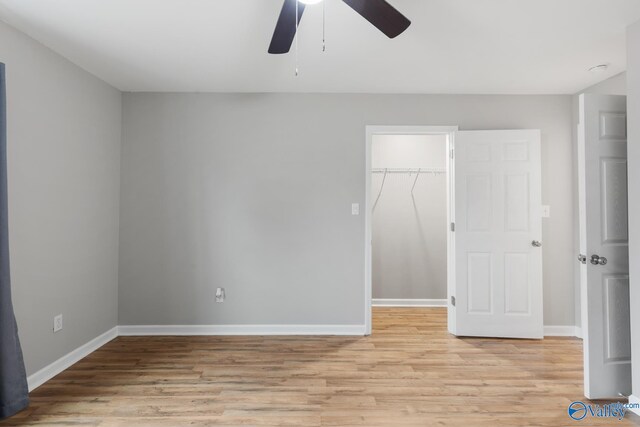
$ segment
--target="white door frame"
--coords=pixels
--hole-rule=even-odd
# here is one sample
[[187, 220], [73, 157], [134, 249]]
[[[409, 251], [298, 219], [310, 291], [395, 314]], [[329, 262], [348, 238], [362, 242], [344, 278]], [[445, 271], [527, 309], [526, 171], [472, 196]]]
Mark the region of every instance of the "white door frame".
[[[370, 335], [372, 331], [372, 201], [371, 195], [372, 153], [373, 135], [445, 135], [447, 139], [447, 152], [451, 153], [454, 147], [455, 134], [458, 130], [458, 126], [366, 126], [365, 157], [365, 208], [364, 212], [365, 218], [365, 272], [364, 276], [365, 312], [365, 334]], [[455, 320], [455, 316], [451, 316], [450, 297], [454, 280], [455, 264], [454, 266], [455, 254], [451, 229], [449, 229], [447, 240], [447, 289], [447, 298], [449, 310], [449, 329], [454, 328], [451, 320]], [[455, 222], [453, 216], [454, 185], [453, 178], [454, 166], [450, 154], [447, 154], [447, 217], [450, 222]]]

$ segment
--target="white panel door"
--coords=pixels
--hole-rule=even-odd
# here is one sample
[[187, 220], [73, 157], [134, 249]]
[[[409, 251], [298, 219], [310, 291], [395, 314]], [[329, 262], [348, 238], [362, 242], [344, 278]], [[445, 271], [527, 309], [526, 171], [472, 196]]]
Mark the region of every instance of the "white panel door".
[[592, 399], [613, 398], [631, 394], [631, 359], [629, 285], [627, 171], [626, 96], [580, 95], [580, 121], [578, 134], [580, 223], [581, 299], [584, 354], [584, 366], [585, 396]]
[[509, 131], [480, 131], [458, 132], [455, 139], [455, 201], [454, 206], [455, 230], [454, 234], [455, 262], [455, 324], [450, 330], [458, 336], [475, 336], [521, 338], [543, 338], [541, 219], [541, 187], [540, 130], [513, 130]]

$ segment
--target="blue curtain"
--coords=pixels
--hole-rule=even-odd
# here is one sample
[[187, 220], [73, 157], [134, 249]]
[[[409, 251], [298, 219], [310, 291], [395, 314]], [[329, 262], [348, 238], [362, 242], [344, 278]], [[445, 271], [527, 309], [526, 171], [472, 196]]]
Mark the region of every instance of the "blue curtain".
[[11, 287], [9, 267], [7, 188], [7, 172], [6, 139], [7, 134], [6, 105], [5, 66], [0, 62], [0, 419], [11, 416], [27, 407], [29, 403], [27, 383], [25, 369], [11, 297]]

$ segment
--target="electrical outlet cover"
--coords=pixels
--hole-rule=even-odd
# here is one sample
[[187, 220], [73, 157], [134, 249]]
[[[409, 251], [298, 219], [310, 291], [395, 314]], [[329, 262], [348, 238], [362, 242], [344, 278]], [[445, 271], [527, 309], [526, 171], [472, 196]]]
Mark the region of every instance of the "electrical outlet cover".
[[58, 332], [62, 330], [63, 328], [63, 318], [62, 314], [61, 314], [54, 317], [53, 326], [53, 332]]

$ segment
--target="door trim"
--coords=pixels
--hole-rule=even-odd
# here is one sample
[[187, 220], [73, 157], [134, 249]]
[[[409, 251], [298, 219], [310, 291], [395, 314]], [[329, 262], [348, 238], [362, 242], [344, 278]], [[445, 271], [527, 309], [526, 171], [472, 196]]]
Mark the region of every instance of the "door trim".
[[[370, 335], [372, 331], [372, 200], [371, 194], [372, 144], [374, 135], [443, 135], [447, 137], [447, 147], [449, 152], [454, 149], [455, 134], [458, 130], [458, 126], [387, 126], [367, 125], [366, 129], [365, 150], [365, 208], [364, 212], [365, 230], [365, 256], [364, 289], [365, 300], [364, 304], [365, 320], [365, 334]], [[449, 230], [447, 240], [447, 290], [448, 296], [446, 301], [451, 302], [451, 293], [455, 278], [454, 274], [455, 270], [452, 230]], [[454, 184], [453, 180], [454, 164], [449, 154], [447, 160], [447, 216], [451, 222], [455, 222], [453, 216]], [[455, 330], [455, 318], [452, 314], [450, 303], [448, 312], [449, 330]]]

